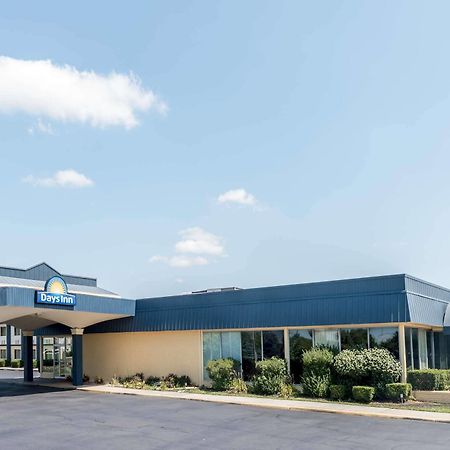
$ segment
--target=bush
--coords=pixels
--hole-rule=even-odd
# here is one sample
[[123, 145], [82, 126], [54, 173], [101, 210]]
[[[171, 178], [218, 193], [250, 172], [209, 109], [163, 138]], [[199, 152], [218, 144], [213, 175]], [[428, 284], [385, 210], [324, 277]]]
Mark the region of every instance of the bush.
[[375, 388], [368, 386], [353, 386], [352, 391], [352, 395], [355, 401], [363, 403], [369, 403], [372, 401], [375, 394]]
[[153, 376], [149, 376], [145, 381], [146, 384], [150, 386], [154, 386], [158, 384], [161, 380], [159, 377]]
[[235, 360], [231, 359], [220, 359], [216, 360], [212, 360], [208, 362], [206, 369], [211, 380], [213, 389], [221, 391], [224, 391], [229, 389], [233, 380], [237, 377], [237, 371], [239, 367], [239, 362]]
[[191, 382], [190, 377], [186, 375], [178, 376], [172, 373], [167, 376], [162, 378], [161, 381], [165, 386], [168, 389], [178, 388], [182, 388], [187, 386], [191, 384]]
[[302, 385], [304, 394], [308, 395], [313, 397], [324, 398], [328, 396], [331, 382], [331, 378], [329, 376], [319, 375], [310, 374], [302, 378]]
[[33, 362], [33, 368], [38, 368], [38, 361], [34, 359]]
[[256, 365], [256, 373], [252, 380], [254, 393], [264, 395], [279, 395], [285, 384], [290, 384], [286, 363], [284, 359], [273, 357], [272, 358], [257, 362]]
[[95, 379], [95, 383], [98, 384], [104, 384], [104, 381], [102, 377], [100, 377], [96, 376]]
[[354, 385], [366, 385], [375, 387], [377, 396], [382, 397], [386, 397], [386, 384], [398, 382], [401, 375], [401, 365], [389, 351], [385, 349], [373, 348], [374, 349], [352, 350], [345, 350], [339, 353], [334, 359], [333, 368], [338, 378], [343, 382], [344, 380]]
[[323, 348], [314, 348], [303, 353], [303, 360], [304, 372], [301, 380], [303, 388], [303, 392], [307, 395], [322, 398], [327, 396], [331, 382], [331, 369], [333, 362], [333, 354], [329, 349]]
[[408, 372], [408, 380], [411, 384], [413, 389], [416, 390], [434, 391], [435, 390], [445, 390], [450, 383], [450, 370], [428, 369], [424, 369], [422, 370], [412, 370]]
[[23, 361], [21, 360], [15, 359], [17, 360], [12, 360], [11, 363], [11, 367], [14, 368], [19, 368], [23, 367]]
[[4, 359], [0, 359], [0, 367], [5, 367], [6, 365], [6, 360]]
[[248, 387], [245, 381], [241, 378], [234, 378], [232, 381], [228, 390], [230, 393], [237, 394], [247, 393], [248, 391]]
[[343, 385], [339, 384], [341, 385], [331, 385], [329, 389], [331, 399], [340, 401], [346, 399], [348, 396], [348, 389], [346, 385]]
[[406, 401], [411, 397], [412, 387], [410, 383], [391, 383], [386, 385], [386, 397], [393, 401], [401, 401], [401, 394], [403, 394], [403, 400]]

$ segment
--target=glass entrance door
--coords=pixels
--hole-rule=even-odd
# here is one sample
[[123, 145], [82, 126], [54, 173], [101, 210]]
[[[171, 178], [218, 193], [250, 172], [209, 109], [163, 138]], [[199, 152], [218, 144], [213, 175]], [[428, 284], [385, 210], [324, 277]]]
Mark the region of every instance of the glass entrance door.
[[66, 378], [67, 376], [71, 376], [72, 366], [72, 340], [71, 336], [61, 337], [43, 338], [42, 353], [42, 359], [41, 357], [42, 364], [41, 375], [45, 378]]

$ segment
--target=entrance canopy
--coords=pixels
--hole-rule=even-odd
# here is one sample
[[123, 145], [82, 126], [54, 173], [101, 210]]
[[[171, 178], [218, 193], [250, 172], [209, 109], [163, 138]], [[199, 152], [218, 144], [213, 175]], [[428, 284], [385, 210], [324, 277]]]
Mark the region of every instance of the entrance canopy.
[[36, 301], [38, 293], [43, 292], [46, 285], [45, 281], [31, 280], [0, 276], [0, 323], [8, 324], [27, 331], [31, 331], [57, 323], [65, 325], [71, 328], [84, 328], [97, 323], [113, 319], [134, 316], [135, 312], [135, 301], [121, 298], [115, 294], [93, 286], [67, 285], [66, 297], [77, 299], [70, 304], [49, 303], [45, 305]]

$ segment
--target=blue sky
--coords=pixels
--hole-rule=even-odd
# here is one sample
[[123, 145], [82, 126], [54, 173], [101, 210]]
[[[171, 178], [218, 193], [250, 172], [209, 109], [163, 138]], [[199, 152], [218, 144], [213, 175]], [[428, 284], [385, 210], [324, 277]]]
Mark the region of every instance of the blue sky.
[[2, 212], [0, 216], [1, 265], [26, 267], [44, 260], [65, 273], [98, 276], [99, 284], [128, 296], [154, 296], [220, 286], [247, 287], [404, 272], [450, 286], [449, 195], [450, 62], [448, 55], [450, 5], [446, 2], [367, 2], [346, 1], [296, 2], [226, 1], [130, 2], [119, 4], [80, 1], [68, 6], [47, 2], [3, 6], [0, 21], [0, 149]]

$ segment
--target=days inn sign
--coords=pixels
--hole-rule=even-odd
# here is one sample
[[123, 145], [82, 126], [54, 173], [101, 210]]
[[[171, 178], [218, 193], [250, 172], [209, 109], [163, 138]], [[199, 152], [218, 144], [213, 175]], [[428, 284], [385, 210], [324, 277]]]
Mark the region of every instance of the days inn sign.
[[36, 291], [36, 295], [35, 302], [38, 304], [71, 306], [76, 306], [76, 296], [67, 293], [67, 286], [65, 282], [62, 278], [58, 276], [54, 276], [47, 281], [45, 285], [44, 291]]

